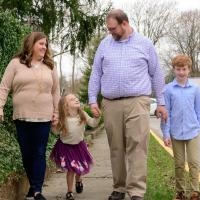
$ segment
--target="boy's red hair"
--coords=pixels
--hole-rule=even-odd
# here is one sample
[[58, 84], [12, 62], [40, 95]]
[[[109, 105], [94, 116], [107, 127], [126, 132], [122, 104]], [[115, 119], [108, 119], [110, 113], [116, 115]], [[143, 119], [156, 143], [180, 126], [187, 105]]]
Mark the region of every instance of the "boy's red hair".
[[173, 68], [177, 67], [181, 67], [188, 66], [190, 70], [192, 66], [192, 61], [190, 57], [186, 55], [178, 55], [172, 59], [172, 64]]

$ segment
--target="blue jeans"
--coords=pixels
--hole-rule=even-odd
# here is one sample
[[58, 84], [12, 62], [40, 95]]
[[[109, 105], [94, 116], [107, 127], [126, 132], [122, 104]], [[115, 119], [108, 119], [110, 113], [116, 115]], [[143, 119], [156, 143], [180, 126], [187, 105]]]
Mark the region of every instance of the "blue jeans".
[[20, 148], [22, 156], [23, 165], [25, 169], [30, 185], [33, 188], [34, 192], [41, 192], [44, 180], [46, 168], [46, 148], [48, 140], [50, 129], [50, 121], [48, 122], [29, 122], [17, 120], [16, 119], [15, 123], [17, 131], [17, 138]]

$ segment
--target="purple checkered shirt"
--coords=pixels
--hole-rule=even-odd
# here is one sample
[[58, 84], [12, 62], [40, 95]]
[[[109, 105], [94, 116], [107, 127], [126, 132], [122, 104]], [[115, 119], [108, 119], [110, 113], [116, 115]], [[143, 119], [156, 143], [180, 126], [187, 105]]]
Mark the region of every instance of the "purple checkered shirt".
[[104, 98], [113, 99], [121, 97], [125, 97], [147, 95], [151, 95], [153, 89], [159, 105], [165, 105], [163, 93], [164, 83], [164, 76], [159, 64], [158, 58], [155, 50], [154, 46], [150, 40], [142, 36], [138, 32], [134, 32], [125, 40], [121, 41], [117, 41], [113, 39], [111, 35], [109, 35], [104, 39], [101, 42], [97, 50], [94, 60], [93, 67], [89, 82], [89, 104], [96, 103], [97, 97], [100, 90]]

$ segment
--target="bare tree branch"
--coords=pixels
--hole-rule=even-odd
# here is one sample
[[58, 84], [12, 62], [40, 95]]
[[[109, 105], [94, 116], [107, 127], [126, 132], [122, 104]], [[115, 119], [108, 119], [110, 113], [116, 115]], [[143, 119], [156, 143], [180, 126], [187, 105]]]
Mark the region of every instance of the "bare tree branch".
[[200, 14], [200, 10], [194, 10], [192, 11], [182, 12], [178, 18], [177, 18], [176, 22], [170, 32], [169, 36], [171, 43], [177, 47], [174, 50], [174, 52], [189, 55], [191, 58], [193, 63], [192, 70], [193, 75], [200, 73], [199, 64], [198, 60], [200, 49], [200, 20], [199, 22]]
[[146, 36], [152, 40], [154, 44], [158, 43], [160, 39], [167, 35], [168, 33], [169, 28], [171, 25], [175, 12], [175, 7], [176, 3], [168, 2], [162, 2], [158, 0], [153, 1], [149, 0], [140, 1], [138, 0], [132, 4], [128, 5], [124, 5], [125, 10], [129, 13], [131, 22], [132, 22], [135, 27], [137, 31]]

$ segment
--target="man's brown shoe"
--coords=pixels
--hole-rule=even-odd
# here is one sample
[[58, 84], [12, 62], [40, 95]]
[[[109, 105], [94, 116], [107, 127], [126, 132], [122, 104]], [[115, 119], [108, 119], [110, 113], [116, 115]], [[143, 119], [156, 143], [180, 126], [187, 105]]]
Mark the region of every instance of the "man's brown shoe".
[[124, 200], [125, 198], [125, 193], [117, 192], [118, 191], [113, 191], [111, 195], [109, 196], [108, 200]]
[[176, 197], [172, 200], [186, 200], [186, 198], [184, 192], [183, 191], [181, 192], [177, 192]]
[[200, 200], [200, 193], [198, 192], [192, 192], [192, 194], [190, 200]]

